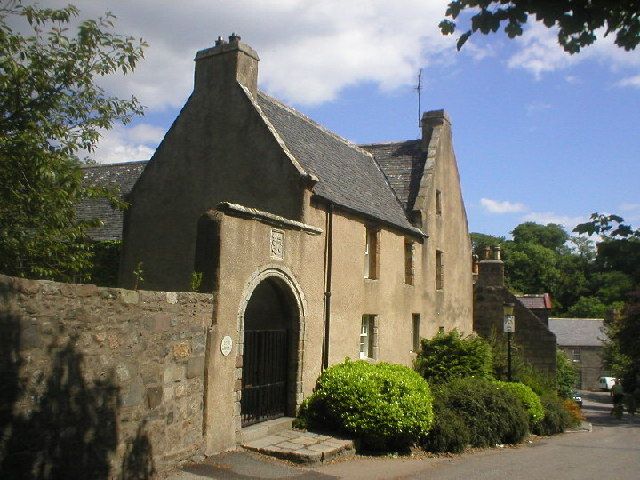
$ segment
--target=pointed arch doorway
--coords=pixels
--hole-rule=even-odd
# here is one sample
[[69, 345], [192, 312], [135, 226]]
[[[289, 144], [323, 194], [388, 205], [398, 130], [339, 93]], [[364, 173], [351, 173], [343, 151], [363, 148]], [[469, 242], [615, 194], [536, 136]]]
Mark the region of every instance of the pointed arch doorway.
[[266, 420], [295, 415], [296, 405], [296, 394], [299, 387], [298, 374], [299, 368], [300, 312], [298, 299], [286, 281], [280, 276], [265, 276], [255, 287], [250, 295], [243, 314], [243, 353], [241, 411], [241, 426], [246, 427]]

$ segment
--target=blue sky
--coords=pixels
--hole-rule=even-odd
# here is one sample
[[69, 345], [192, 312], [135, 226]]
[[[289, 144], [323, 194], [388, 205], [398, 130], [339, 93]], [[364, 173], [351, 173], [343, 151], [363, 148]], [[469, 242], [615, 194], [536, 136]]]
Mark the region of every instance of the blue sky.
[[[459, 54], [455, 49], [455, 38], [441, 36], [436, 27], [446, 8], [446, 0], [413, 0], [386, 2], [360, 0], [351, 2], [298, 0], [225, 2], [203, 0], [183, 2], [140, 0], [135, 2], [115, 1], [76, 2], [84, 16], [94, 17], [109, 9], [117, 16], [117, 31], [144, 37], [149, 44], [145, 60], [133, 76], [108, 78], [102, 83], [108, 91], [123, 96], [134, 94], [147, 106], [147, 114], [129, 126], [107, 131], [94, 157], [102, 163], [149, 158], [192, 89], [194, 52], [212, 45], [216, 37], [236, 32], [261, 56], [259, 82], [261, 88], [353, 142], [364, 143], [418, 138], [416, 85], [418, 69], [423, 68], [422, 110], [445, 108], [452, 119], [455, 147], [471, 231], [507, 236], [516, 225], [526, 220], [561, 223], [569, 229], [595, 211], [617, 213], [635, 226], [640, 226], [640, 51], [625, 53], [607, 38], [573, 56], [565, 55], [557, 45], [554, 33], [537, 24], [529, 28], [523, 38], [511, 42], [504, 35], [474, 36]], [[55, 6], [68, 2], [52, 0], [43, 3]]]

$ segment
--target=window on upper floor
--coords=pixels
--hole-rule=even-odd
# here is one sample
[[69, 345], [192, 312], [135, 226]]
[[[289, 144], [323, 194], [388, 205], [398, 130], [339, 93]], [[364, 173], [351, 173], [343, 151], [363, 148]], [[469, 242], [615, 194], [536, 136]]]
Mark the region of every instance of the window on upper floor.
[[441, 216], [442, 212], [442, 195], [440, 190], [436, 190], [435, 204], [436, 210], [436, 214]]
[[362, 318], [360, 336], [360, 351], [359, 355], [361, 359], [376, 359], [377, 335], [377, 319], [376, 315], [368, 314], [364, 314]]
[[414, 245], [411, 240], [405, 239], [404, 244], [404, 270], [405, 284], [412, 285], [414, 284]]
[[577, 363], [581, 361], [581, 350], [578, 348], [574, 349], [572, 349], [572, 361]]
[[378, 239], [379, 235], [379, 230], [370, 227], [366, 227], [365, 238], [364, 267], [364, 278], [377, 279], [379, 271], [379, 243]]
[[443, 259], [444, 255], [442, 251], [436, 250], [435, 280], [436, 290], [444, 290], [444, 263]]
[[415, 314], [415, 312], [412, 316], [412, 351], [417, 353], [420, 348], [420, 314]]

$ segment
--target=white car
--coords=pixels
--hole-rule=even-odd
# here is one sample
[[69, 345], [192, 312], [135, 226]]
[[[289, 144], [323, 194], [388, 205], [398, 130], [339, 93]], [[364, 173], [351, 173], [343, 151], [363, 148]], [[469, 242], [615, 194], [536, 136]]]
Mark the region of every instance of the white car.
[[598, 383], [598, 387], [602, 390], [610, 391], [613, 386], [615, 382], [615, 378], [613, 377], [604, 377], [604, 376], [599, 378]]

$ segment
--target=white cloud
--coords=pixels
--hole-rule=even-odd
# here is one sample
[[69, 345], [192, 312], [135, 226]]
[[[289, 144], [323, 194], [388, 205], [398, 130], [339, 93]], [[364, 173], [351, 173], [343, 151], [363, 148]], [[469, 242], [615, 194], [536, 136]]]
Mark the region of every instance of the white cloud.
[[[546, 28], [541, 22], [533, 22], [525, 31], [522, 37], [517, 38], [515, 42], [519, 50], [509, 58], [507, 65], [511, 68], [521, 68], [529, 71], [538, 80], [546, 73], [569, 68], [582, 62], [591, 61], [599, 63], [614, 72], [631, 69], [637, 71], [640, 66], [640, 50], [628, 52], [614, 44], [615, 35], [611, 34], [605, 37], [603, 29], [596, 31], [597, 40], [593, 45], [585, 47], [577, 54], [571, 55], [564, 52], [557, 39], [557, 28]], [[567, 75], [564, 79], [570, 83], [574, 83], [578, 80], [575, 76]], [[633, 82], [639, 77], [628, 77], [629, 82]], [[634, 82], [629, 85], [636, 86]]]
[[[403, 0], [395, 2], [324, 0], [279, 0], [251, 1], [195, 0], [188, 2], [145, 0], [117, 3], [102, 0], [83, 3], [80, 8], [84, 17], [96, 17], [108, 9], [117, 16], [116, 31], [144, 38], [149, 44], [144, 60], [132, 75], [104, 79], [103, 84], [109, 90], [120, 96], [136, 95], [144, 105], [153, 108], [180, 107], [193, 87], [193, 59], [197, 50], [210, 47], [218, 35], [228, 35], [236, 31], [261, 57], [259, 82], [263, 88], [286, 101], [302, 104], [316, 104], [332, 100], [346, 87], [362, 82], [372, 82], [385, 91], [414, 83], [418, 69], [439, 61], [455, 52], [455, 38], [442, 36], [437, 26], [449, 0]], [[68, 0], [50, 0], [48, 4], [65, 5]]]
[[164, 136], [164, 129], [147, 124], [140, 124], [133, 127], [129, 127], [117, 126], [103, 133], [102, 137], [95, 151], [85, 155], [95, 160], [99, 163], [115, 163], [149, 159]]
[[522, 212], [526, 210], [526, 206], [521, 203], [514, 203], [507, 201], [499, 201], [491, 199], [485, 198], [481, 198], [480, 202], [482, 206], [487, 212], [492, 213], [502, 214], [507, 213], [515, 213]]
[[640, 88], [640, 74], [634, 76], [626, 77], [622, 79], [616, 83], [616, 86], [621, 87], [631, 87]]
[[630, 211], [628, 212], [640, 211], [640, 203], [623, 203], [618, 207], [623, 211]]
[[563, 225], [569, 232], [578, 224], [588, 221], [588, 217], [584, 216], [574, 216], [562, 215], [551, 212], [530, 212], [522, 217], [522, 221], [531, 221], [545, 225], [550, 223]]
[[522, 37], [515, 40], [519, 47], [519, 51], [509, 59], [507, 65], [511, 68], [521, 68], [527, 70], [534, 75], [535, 79], [540, 79], [543, 73], [554, 71], [560, 69], [567, 68], [579, 61], [578, 56], [566, 54], [558, 44], [556, 30], [547, 28], [541, 23], [536, 22], [531, 24]]

